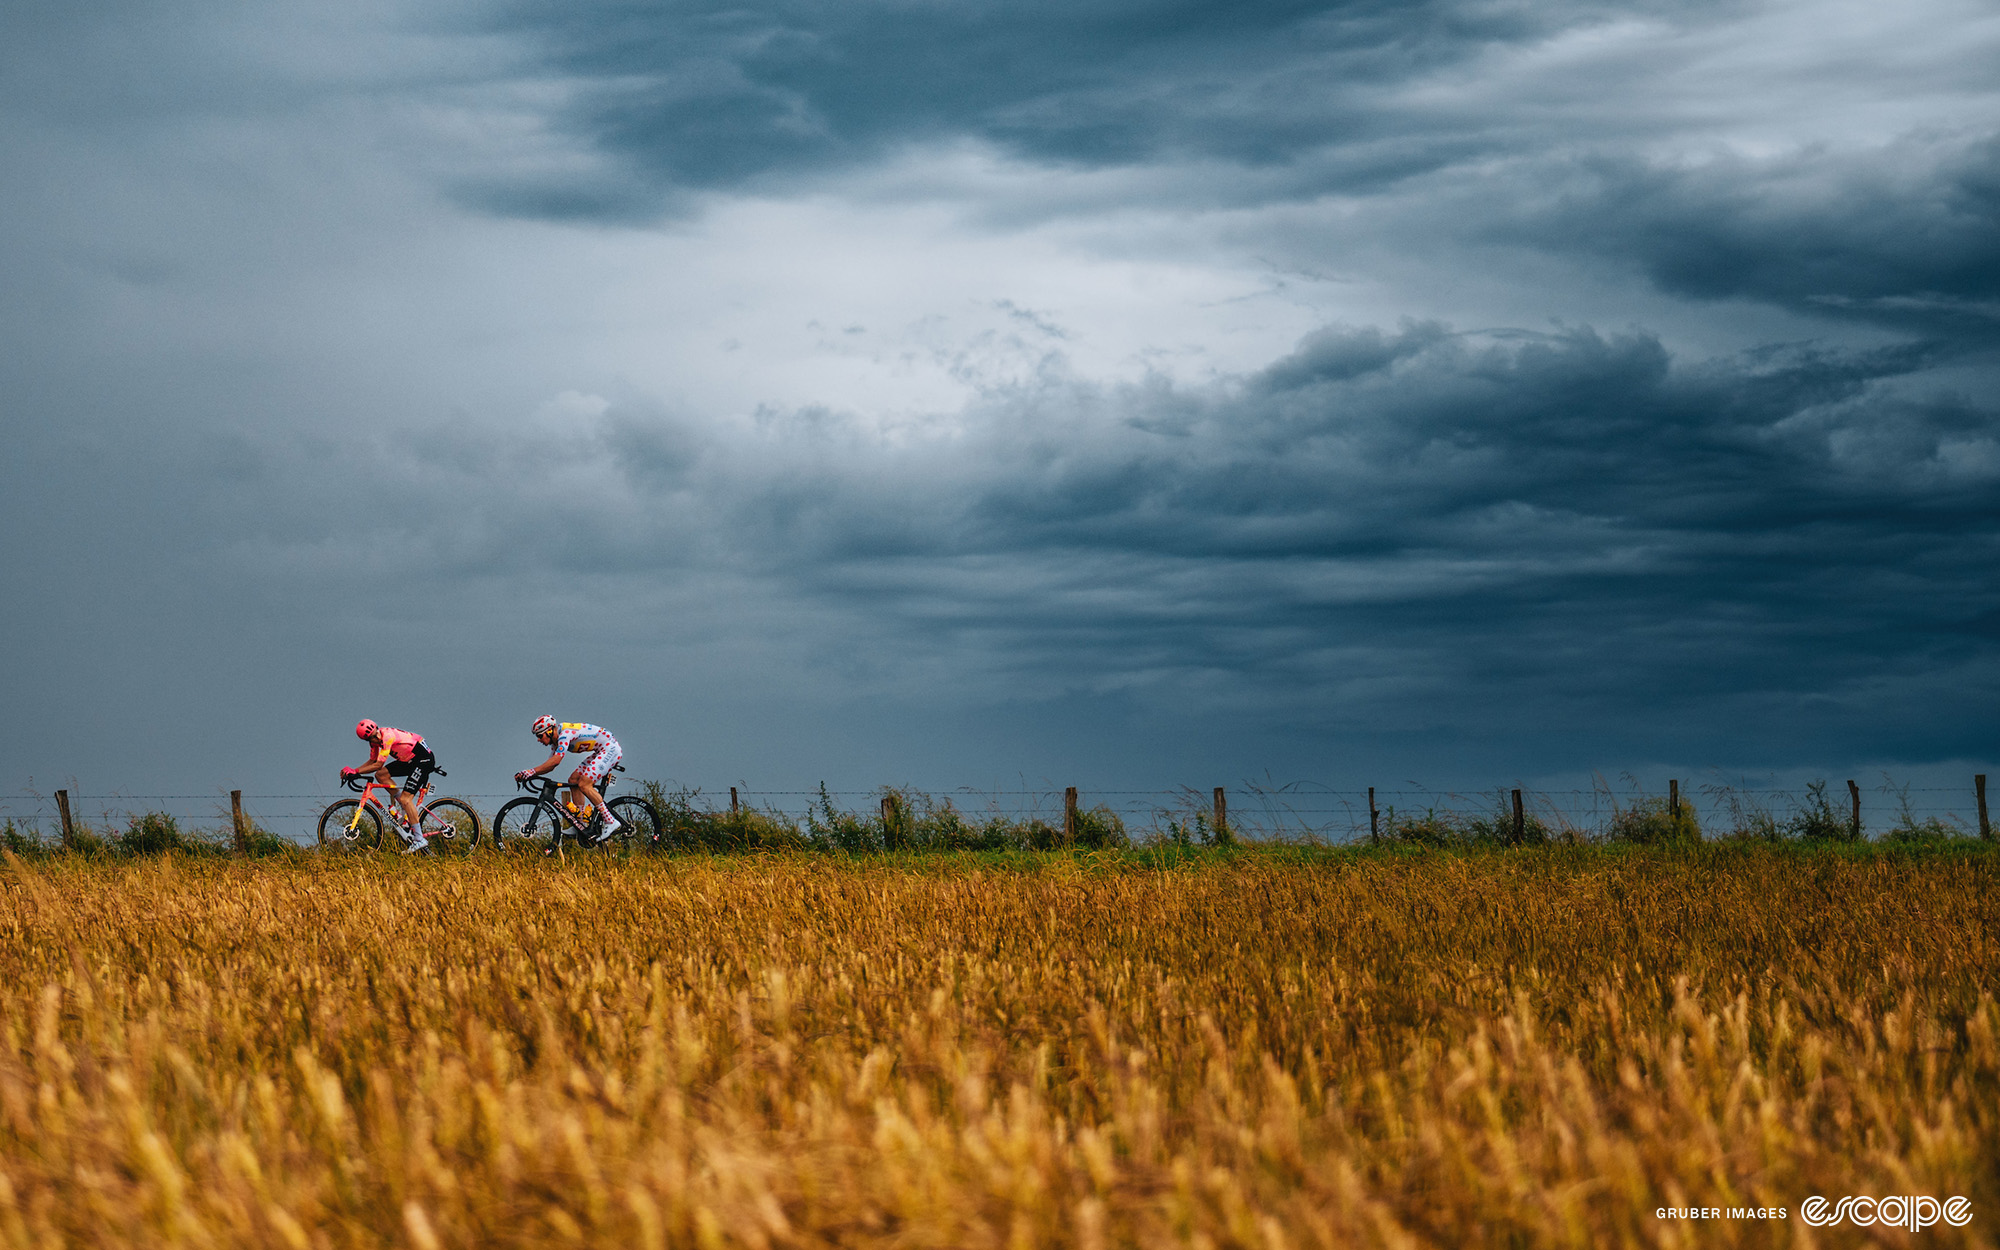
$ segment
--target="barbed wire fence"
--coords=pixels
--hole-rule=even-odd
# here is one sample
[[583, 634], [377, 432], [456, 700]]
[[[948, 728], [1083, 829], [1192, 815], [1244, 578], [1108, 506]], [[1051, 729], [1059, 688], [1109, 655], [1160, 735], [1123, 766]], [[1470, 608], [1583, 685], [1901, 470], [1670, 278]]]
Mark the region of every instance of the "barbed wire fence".
[[[1983, 773], [1961, 786], [1859, 785], [1781, 788], [1671, 782], [1654, 790], [1632, 781], [1567, 789], [1440, 789], [1411, 785], [1369, 788], [1301, 781], [1286, 783], [1241, 781], [1234, 786], [1102, 791], [1047, 785], [929, 791], [887, 786], [870, 790], [703, 788], [662, 781], [661, 788], [693, 809], [718, 812], [744, 807], [803, 828], [811, 811], [825, 807], [869, 817], [885, 797], [951, 807], [967, 818], [1046, 823], [1060, 829], [1070, 808], [1112, 813], [1137, 841], [1225, 821], [1237, 839], [1256, 842], [1360, 843], [1418, 821], [1512, 820], [1517, 795], [1523, 816], [1553, 833], [1584, 838], [1603, 837], [1620, 814], [1669, 801], [1685, 807], [1708, 837], [1725, 836], [1760, 821], [1780, 825], [1814, 803], [1854, 820], [1865, 837], [1911, 828], [1970, 836], [1988, 834]], [[184, 828], [226, 838], [235, 826], [237, 802], [244, 820], [289, 842], [313, 844], [320, 815], [342, 793], [258, 795], [219, 791], [207, 794], [25, 792], [0, 801], [0, 825], [37, 840], [54, 841], [61, 837], [63, 801], [76, 825], [100, 835], [114, 834], [148, 815], [167, 815]], [[452, 792], [487, 819], [520, 791], [481, 793]]]

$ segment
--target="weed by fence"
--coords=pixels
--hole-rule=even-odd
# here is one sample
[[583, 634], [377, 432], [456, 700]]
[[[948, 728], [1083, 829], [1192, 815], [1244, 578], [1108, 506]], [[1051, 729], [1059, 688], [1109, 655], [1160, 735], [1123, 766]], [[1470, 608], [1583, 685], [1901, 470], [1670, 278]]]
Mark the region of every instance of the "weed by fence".
[[1132, 845], [1122, 816], [1108, 805], [1077, 809], [1065, 828], [1031, 812], [1024, 818], [996, 810], [966, 812], [949, 796], [940, 798], [908, 787], [880, 790], [877, 817], [842, 806], [823, 784], [799, 818], [773, 806], [755, 807], [736, 802], [726, 809], [703, 803], [700, 790], [650, 781], [642, 783], [646, 796], [660, 814], [663, 840], [670, 850], [729, 852], [765, 850], [814, 850], [862, 853], [896, 850], [927, 851], [1084, 848], [1105, 849]]
[[224, 828], [185, 827], [172, 813], [150, 810], [129, 816], [122, 829], [113, 824], [94, 825], [72, 821], [65, 837], [51, 840], [37, 826], [17, 824], [11, 817], [0, 819], [0, 846], [22, 857], [59, 852], [87, 857], [152, 855], [170, 852], [201, 856], [219, 856], [233, 854], [266, 855], [296, 853], [301, 846], [250, 821]]

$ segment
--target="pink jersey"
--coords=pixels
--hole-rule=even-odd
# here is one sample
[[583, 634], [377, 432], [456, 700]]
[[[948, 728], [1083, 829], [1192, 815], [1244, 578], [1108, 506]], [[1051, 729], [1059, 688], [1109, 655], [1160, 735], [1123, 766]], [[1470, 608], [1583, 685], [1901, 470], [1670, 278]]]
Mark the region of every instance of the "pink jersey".
[[380, 741], [365, 768], [373, 768], [392, 758], [400, 762], [412, 761], [418, 747], [426, 745], [421, 735], [383, 726], [379, 731]]

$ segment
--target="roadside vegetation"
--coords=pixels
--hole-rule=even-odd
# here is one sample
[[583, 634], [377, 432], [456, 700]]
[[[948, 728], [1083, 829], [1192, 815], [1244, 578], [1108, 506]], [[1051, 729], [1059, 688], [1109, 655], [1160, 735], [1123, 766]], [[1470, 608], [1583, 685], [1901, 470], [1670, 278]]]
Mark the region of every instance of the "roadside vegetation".
[[[1247, 812], [1248, 828], [1216, 821], [1205, 797], [1190, 789], [1136, 817], [1107, 805], [1079, 806], [1072, 821], [1059, 809], [1046, 813], [960, 807], [957, 800], [906, 787], [883, 787], [868, 811], [840, 807], [824, 786], [802, 814], [731, 802], [726, 808], [701, 791], [648, 779], [633, 784], [656, 813], [659, 841], [634, 849], [665, 854], [804, 852], [839, 854], [1222, 848], [1263, 843], [1313, 847], [1391, 845], [1468, 849], [1505, 846], [1688, 845], [1705, 841], [1808, 844], [1937, 845], [1978, 841], [1979, 835], [1963, 817], [1913, 810], [1908, 788], [1885, 780], [1875, 789], [1894, 800], [1896, 816], [1888, 828], [1865, 828], [1830, 798], [1825, 781], [1810, 782], [1802, 793], [1744, 792], [1721, 786], [1705, 790], [1710, 822], [1705, 827], [1694, 803], [1636, 791], [1622, 797], [1600, 780], [1588, 817], [1548, 796], [1526, 792], [1518, 824], [1506, 789], [1484, 798], [1452, 795], [1453, 807], [1385, 807], [1371, 824], [1367, 808], [1358, 812], [1359, 823], [1317, 832], [1274, 802], [1268, 812]], [[247, 821], [240, 852], [229, 824], [202, 828], [160, 811], [128, 815], [124, 823], [76, 821], [66, 846], [53, 829], [0, 817], [0, 845], [24, 857], [67, 852], [92, 857], [176, 853], [273, 855], [295, 852], [297, 844]], [[1247, 787], [1251, 797], [1285, 798], [1284, 794]]]
[[58, 854], [90, 859], [157, 855], [169, 853], [198, 857], [243, 854], [262, 856], [297, 854], [299, 846], [253, 823], [245, 823], [242, 848], [238, 848], [234, 831], [227, 827], [214, 828], [186, 825], [171, 814], [154, 811], [131, 816], [123, 826], [77, 822], [67, 844], [38, 828], [18, 825], [11, 819], [0, 821], [0, 847], [13, 855], [34, 858]]
[[[760, 850], [859, 853], [890, 851], [973, 851], [1077, 849], [1111, 849], [1134, 844], [1120, 815], [1106, 806], [1079, 809], [1073, 831], [1066, 829], [1063, 815], [1026, 817], [961, 810], [950, 797], [941, 799], [911, 788], [883, 788], [878, 811], [866, 814], [838, 807], [824, 787], [801, 819], [771, 810], [746, 807], [719, 810], [705, 803], [700, 792], [650, 781], [639, 784], [660, 817], [665, 850], [727, 853]], [[1215, 844], [1219, 839], [1206, 835], [1201, 844]]]
[[[1978, 1213], [2000, 1210], [2000, 859], [1986, 843], [1685, 842], [1669, 838], [1602, 846], [1205, 848], [1173, 844], [1054, 852], [1014, 849], [455, 860], [193, 853], [6, 856], [0, 885], [0, 1246], [1278, 1246], [1794, 1244], [1802, 1199], [1855, 1193], [1965, 1195]], [[1659, 1207], [1786, 1207], [1788, 1220], [1685, 1223], [1656, 1218]], [[1984, 1245], [1983, 1218], [1921, 1234], [1927, 1245]]]

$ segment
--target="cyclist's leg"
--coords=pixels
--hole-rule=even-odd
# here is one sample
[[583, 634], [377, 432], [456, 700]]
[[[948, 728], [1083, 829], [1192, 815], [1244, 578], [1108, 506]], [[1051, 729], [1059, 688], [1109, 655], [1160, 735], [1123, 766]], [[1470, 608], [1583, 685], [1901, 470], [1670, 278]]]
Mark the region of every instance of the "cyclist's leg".
[[621, 758], [623, 752], [615, 740], [608, 739], [572, 774], [571, 784], [581, 791], [602, 817], [607, 830], [617, 827], [618, 822], [611, 814], [596, 784]]
[[598, 790], [585, 775], [581, 767], [570, 775], [570, 781], [564, 790], [570, 799], [570, 805], [577, 810], [579, 820], [590, 820], [590, 811], [598, 805]]
[[391, 761], [385, 764], [383, 771], [385, 775], [404, 779], [403, 787], [395, 795], [396, 804], [408, 830], [416, 830], [420, 828], [414, 796], [424, 771], [416, 761]]
[[397, 785], [394, 774], [390, 771], [394, 760], [388, 760], [373, 773], [373, 780], [376, 787], [386, 796], [394, 796]]
[[411, 771], [398, 798], [413, 830], [421, 830], [417, 798], [426, 788], [437, 765], [434, 754], [426, 750], [413, 758]]
[[564, 812], [577, 830], [581, 831], [588, 823], [591, 806], [579, 787], [576, 776], [572, 774], [564, 783], [562, 793]]

